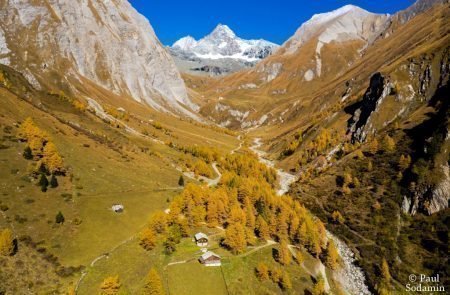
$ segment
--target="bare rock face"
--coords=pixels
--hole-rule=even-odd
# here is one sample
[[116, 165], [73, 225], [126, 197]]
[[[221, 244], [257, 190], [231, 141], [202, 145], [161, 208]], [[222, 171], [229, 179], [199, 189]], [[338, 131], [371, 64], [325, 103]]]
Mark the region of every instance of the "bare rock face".
[[438, 212], [449, 208], [450, 194], [450, 183], [449, 166], [447, 165], [442, 167], [444, 176], [443, 180], [435, 186], [430, 186], [424, 187], [420, 189], [416, 192], [412, 198], [404, 197], [402, 205], [402, 211], [406, 214], [414, 215], [418, 212], [422, 212], [431, 215]]
[[[314, 15], [311, 19], [301, 25], [293, 36], [286, 41], [273, 55], [277, 58], [278, 63], [280, 59], [287, 63], [296, 63], [296, 57], [313, 55], [313, 60], [306, 60], [301, 63], [296, 71], [301, 72], [302, 80], [308, 82], [312, 81], [325, 76], [330, 72], [329, 68], [333, 68], [325, 57], [331, 43], [345, 52], [349, 52], [355, 56], [360, 56], [361, 52], [365, 49], [373, 38], [384, 28], [389, 16], [385, 14], [377, 14], [371, 13], [354, 5], [347, 5], [333, 11]], [[256, 67], [256, 72], [267, 75], [263, 79], [266, 83], [276, 78], [288, 67], [272, 69], [270, 65], [274, 62], [269, 57], [267, 61], [259, 63]], [[360, 47], [356, 50], [345, 45], [351, 43], [358, 43]], [[350, 58], [344, 63], [348, 66], [354, 61]]]
[[379, 73], [375, 73], [371, 78], [369, 86], [365, 93], [360, 107], [354, 112], [353, 116], [348, 123], [348, 132], [351, 136], [353, 142], [357, 141], [362, 142], [366, 139], [367, 135], [374, 132], [370, 121], [372, 113], [377, 111], [377, 109], [382, 102], [384, 98], [390, 94], [394, 86], [384, 77]]
[[77, 93], [85, 78], [117, 94], [130, 97], [140, 102], [145, 103], [157, 110], [196, 117], [192, 111], [198, 107], [189, 100], [184, 84], [170, 56], [159, 42], [149, 22], [132, 7], [128, 1], [108, 0], [103, 1], [81, 0], [52, 0], [44, 1], [18, 0], [18, 1], [0, 1], [0, 62], [11, 66], [25, 75], [28, 79], [44, 86], [49, 82], [53, 85], [61, 83]]
[[287, 49], [286, 53], [293, 53], [300, 47], [308, 41], [316, 37], [318, 38], [318, 52], [322, 46], [333, 41], [338, 42], [353, 40], [361, 40], [366, 42], [382, 28], [389, 16], [388, 15], [374, 14], [367, 11], [356, 6], [350, 5], [346, 5], [336, 10], [326, 13], [318, 14], [314, 15], [311, 19], [302, 25], [297, 31], [283, 46]]

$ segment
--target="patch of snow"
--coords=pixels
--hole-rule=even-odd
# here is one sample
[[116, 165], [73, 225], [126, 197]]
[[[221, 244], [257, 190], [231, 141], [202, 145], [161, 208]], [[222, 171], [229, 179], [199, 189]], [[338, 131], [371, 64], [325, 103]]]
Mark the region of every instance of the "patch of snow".
[[0, 58], [0, 64], [3, 64], [9, 66], [10, 64], [10, 58], [8, 57], [4, 57], [6, 58]]
[[285, 89], [277, 89], [272, 91], [271, 94], [274, 95], [282, 95], [287, 93], [287, 89], [283, 88]]
[[182, 50], [189, 50], [191, 49], [197, 45], [197, 41], [192, 37], [190, 36], [186, 36], [175, 42], [172, 46], [174, 48], [178, 48]]
[[40, 90], [41, 90], [41, 86], [40, 84], [32, 73], [27, 69], [24, 71], [22, 71], [23, 76], [24, 76], [27, 80], [35, 89]]
[[241, 85], [237, 88], [240, 89], [256, 89], [259, 87], [256, 84], [252, 83], [249, 83]]
[[227, 46], [227, 42], [223, 42], [217, 47], [221, 48], [221, 49], [226, 47]]
[[277, 78], [281, 71], [283, 66], [281, 63], [273, 63], [275, 64], [268, 65], [264, 67], [263, 71], [266, 73], [267, 73], [266, 82], [269, 82]]
[[2, 55], [10, 53], [10, 51], [7, 45], [5, 37], [2, 29], [0, 27], [0, 55]]
[[[305, 72], [304, 77], [304, 79], [309, 82], [310, 81], [312, 81], [313, 80], [315, 75], [314, 76], [314, 72], [310, 69], [309, 69]], [[296, 105], [295, 103], [294, 106]]]
[[249, 114], [249, 111], [243, 112], [242, 112], [238, 110], [231, 109], [228, 111], [230, 115], [236, 118], [237, 120], [242, 122], [242, 121], [246, 119]]
[[232, 55], [226, 55], [215, 53], [217, 54], [211, 53], [204, 54], [194, 53], [198, 58], [204, 59], [208, 59], [215, 60], [224, 59], [228, 58], [235, 59], [243, 60], [249, 62], [254, 62], [259, 60], [258, 58], [254, 58], [242, 55], [241, 53], [237, 53]]
[[264, 115], [260, 118], [258, 122], [260, 126], [261, 125], [264, 124], [268, 118], [268, 117], [266, 114]]
[[231, 121], [229, 120], [222, 122], [219, 124], [221, 127], [226, 127], [230, 125], [231, 123]]
[[317, 44], [316, 51], [316, 73], [318, 77], [320, 77], [322, 68], [321, 51], [322, 48], [324, 44], [320, 40]]
[[229, 109], [230, 109], [230, 107], [222, 104], [220, 103], [219, 103], [215, 105], [215, 110], [219, 112], [225, 111]]

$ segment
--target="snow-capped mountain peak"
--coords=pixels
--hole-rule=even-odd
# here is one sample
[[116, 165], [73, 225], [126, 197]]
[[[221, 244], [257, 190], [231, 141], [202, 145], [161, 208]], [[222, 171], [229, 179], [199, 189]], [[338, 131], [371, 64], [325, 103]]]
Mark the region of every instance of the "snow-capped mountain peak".
[[284, 45], [287, 49], [286, 53], [292, 53], [312, 38], [317, 37], [321, 44], [329, 43], [333, 41], [341, 42], [351, 40], [361, 40], [365, 41], [379, 29], [386, 21], [389, 15], [375, 14], [353, 5], [347, 5], [330, 12], [322, 13], [313, 15], [311, 19], [302, 24], [295, 34]]
[[172, 48], [177, 48], [183, 50], [189, 50], [197, 45], [197, 41], [192, 37], [191, 36], [188, 36], [184, 37], [175, 42], [172, 46]]
[[220, 24], [218, 24], [214, 30], [209, 34], [209, 37], [216, 38], [236, 38], [236, 34], [226, 25]]
[[220, 59], [228, 59], [241, 60], [247, 62], [254, 62], [262, 59], [271, 54], [274, 50], [278, 48], [278, 45], [264, 40], [245, 40], [238, 37], [227, 25], [218, 24], [212, 32], [203, 38], [197, 41], [191, 37], [185, 37], [175, 42], [171, 48], [176, 51], [180, 51], [185, 55], [193, 55], [198, 58], [205, 59], [211, 59], [215, 60]]
[[311, 20], [320, 20], [331, 19], [340, 16], [349, 12], [357, 12], [370, 14], [371, 13], [357, 6], [349, 4], [335, 10], [328, 12], [323, 13], [315, 14], [312, 16]]

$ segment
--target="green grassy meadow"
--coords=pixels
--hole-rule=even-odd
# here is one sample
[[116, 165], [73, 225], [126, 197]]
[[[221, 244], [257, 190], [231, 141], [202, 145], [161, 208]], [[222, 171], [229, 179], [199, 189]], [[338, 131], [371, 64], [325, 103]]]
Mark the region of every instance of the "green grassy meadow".
[[[66, 102], [39, 92], [32, 92], [33, 102], [29, 102], [4, 88], [0, 88], [0, 147], [0, 204], [1, 208], [0, 229], [10, 227], [19, 242], [18, 254], [8, 259], [0, 259], [0, 265], [5, 265], [0, 272], [0, 278], [8, 288], [20, 290], [19, 285], [27, 285], [38, 294], [65, 293], [68, 286], [76, 284], [84, 267], [91, 273], [90, 265], [94, 259], [113, 250], [120, 245], [116, 250], [129, 249], [129, 243], [134, 244], [133, 256], [146, 255], [139, 246], [131, 242], [148, 221], [150, 215], [153, 211], [166, 209], [169, 201], [182, 190], [177, 186], [180, 173], [176, 169], [183, 154], [168, 145], [131, 134], [106, 123], [91, 113], [78, 111]], [[18, 124], [30, 116], [37, 126], [48, 134], [60, 153], [67, 168], [67, 175], [57, 177], [59, 186], [42, 193], [36, 179], [29, 178], [31, 166], [35, 161], [23, 159], [22, 153], [26, 144], [17, 140]], [[157, 120], [164, 126], [174, 126], [169, 132], [155, 131], [161, 140], [167, 140], [181, 145], [211, 145], [225, 152], [235, 148], [239, 142], [234, 136], [219, 132], [215, 129], [157, 114]], [[17, 263], [26, 265], [45, 265], [34, 277], [30, 275], [21, 283], [12, 273]], [[133, 117], [127, 123], [137, 129], [149, 128], [140, 117]], [[97, 282], [89, 287], [90, 276], [87, 276], [86, 291], [81, 288], [79, 294], [96, 294]], [[113, 213], [111, 206], [118, 203], [126, 208], [122, 214]], [[65, 219], [64, 224], [55, 224], [55, 217], [61, 211]], [[146, 263], [142, 268], [142, 276], [133, 276], [142, 280], [149, 267]], [[111, 271], [105, 270], [98, 275], [100, 281]], [[147, 109], [138, 111], [143, 114], [154, 114]], [[27, 87], [17, 87], [18, 91], [27, 91]], [[135, 286], [134, 280], [126, 286]], [[26, 256], [21, 250], [30, 252]], [[42, 281], [39, 285], [32, 281]], [[16, 84], [23, 83], [17, 79]], [[192, 136], [193, 132], [200, 136]], [[93, 269], [97, 271], [97, 263]]]

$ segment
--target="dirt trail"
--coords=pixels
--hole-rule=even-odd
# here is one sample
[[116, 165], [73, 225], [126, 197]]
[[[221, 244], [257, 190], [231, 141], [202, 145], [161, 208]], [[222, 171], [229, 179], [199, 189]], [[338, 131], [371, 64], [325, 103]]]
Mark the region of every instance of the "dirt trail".
[[239, 139], [239, 143], [238, 147], [237, 147], [230, 152], [232, 154], [233, 154], [238, 151], [238, 150], [242, 148], [243, 144], [243, 143], [241, 139], [241, 135], [239, 135], [240, 136], [237, 136], [238, 141]]
[[[94, 267], [97, 262], [105, 258], [107, 258], [112, 254], [120, 247], [125, 244], [135, 239], [135, 236], [133, 236], [125, 240], [118, 244], [114, 247], [108, 252], [97, 257], [93, 259], [89, 265], [90, 268]], [[79, 288], [79, 287], [82, 282], [84, 278], [88, 273], [88, 269], [84, 270], [83, 270], [81, 275], [75, 287], [75, 292], [77, 292]]]
[[251, 250], [247, 252], [236, 256], [237, 257], [245, 257], [252, 254], [253, 253], [260, 250], [261, 249], [278, 243], [272, 240], [267, 240], [267, 243], [263, 245], [256, 247]]
[[182, 170], [179, 166], [175, 169], [183, 173], [183, 175], [191, 179], [199, 181], [203, 181], [203, 182], [208, 184], [208, 186], [214, 186], [218, 184], [220, 182], [222, 175], [218, 168], [217, 167], [217, 162], [213, 162], [211, 165], [214, 171], [217, 175], [217, 177], [213, 179], [205, 177], [206, 176], [200, 176], [196, 177], [196, 175], [192, 172], [188, 171], [182, 172]]

